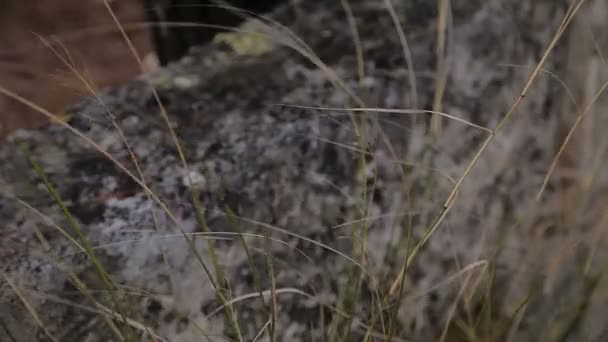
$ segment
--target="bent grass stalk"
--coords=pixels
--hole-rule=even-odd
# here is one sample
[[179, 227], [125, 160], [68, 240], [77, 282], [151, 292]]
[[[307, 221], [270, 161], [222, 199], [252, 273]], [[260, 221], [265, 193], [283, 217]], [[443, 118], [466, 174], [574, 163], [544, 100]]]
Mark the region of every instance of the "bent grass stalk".
[[[51, 50], [55, 55], [85, 87], [90, 94], [101, 104], [106, 114], [110, 119], [116, 131], [128, 154], [130, 159], [135, 167], [137, 174], [144, 184], [147, 184], [146, 180], [138, 160], [122, 129], [118, 123], [116, 117], [112, 112], [96, 90], [96, 86], [76, 69], [76, 64], [68, 50], [60, 41], [56, 41], [57, 45], [63, 48], [66, 58], [59, 53], [51, 42], [41, 36], [37, 36], [49, 50]], [[171, 289], [176, 288], [176, 279], [169, 264], [168, 257], [164, 245], [160, 248], [163, 261], [171, 280]], [[159, 232], [161, 231], [157, 213], [153, 209], [152, 216], [155, 230]], [[145, 194], [150, 202], [153, 202], [149, 194]]]
[[85, 283], [72, 271], [62, 266], [62, 265], [58, 257], [51, 252], [51, 246], [40, 230], [36, 226], [36, 235], [40, 243], [47, 254], [51, 259], [53, 265], [68, 275], [72, 284], [97, 308], [101, 308], [113, 314], [109, 315], [100, 311], [96, 311], [106, 323], [111, 330], [121, 342], [126, 340], [122, 333], [110, 319], [111, 316], [117, 318], [124, 323], [129, 324], [134, 328], [138, 328], [132, 324], [131, 325], [129, 320], [122, 320], [123, 316], [116, 312], [108, 309], [96, 300], [88, 289]]
[[9, 342], [17, 342], [16, 338], [10, 330], [8, 326], [9, 325], [5, 323], [3, 319], [0, 318], [0, 327], [4, 333]]
[[[122, 165], [115, 160], [106, 152], [91, 140], [67, 124], [65, 126], [77, 135], [84, 139], [116, 164], [121, 170], [125, 172], [133, 179], [165, 210], [172, 220], [176, 221], [174, 216], [162, 202], [143, 182], [143, 180], [139, 179], [132, 174]], [[54, 121], [59, 121], [52, 114], [33, 103], [23, 98], [11, 91], [3, 87], [0, 87], [0, 92], [29, 106], [42, 113]], [[109, 12], [113, 17], [122, 34], [129, 45], [141, 66], [141, 60], [134, 49], [127, 36], [124, 30], [114, 15], [108, 3], [105, 2]], [[187, 170], [187, 164], [184, 156], [176, 136], [169, 125], [171, 134], [174, 139], [180, 155], [180, 158]], [[164, 119], [168, 122], [166, 113], [159, 100], [155, 90], [153, 90], [156, 98], [159, 103]], [[223, 278], [220, 268], [216, 267], [216, 277], [219, 282]], [[217, 261], [214, 257], [214, 252], [212, 246], [210, 249], [214, 263], [217, 267]], [[200, 205], [197, 200], [196, 196], [193, 196], [195, 206], [200, 207]], [[203, 221], [201, 219], [203, 215], [201, 215], [202, 210], [199, 209], [199, 221]], [[325, 68], [325, 72], [332, 73], [329, 69]], [[337, 77], [333, 77], [333, 81], [336, 81]], [[202, 222], [203, 227], [207, 225]], [[237, 330], [237, 334], [241, 334]]]
[[[178, 138], [171, 124], [166, 110], [155, 87], [149, 83], [150, 88], [173, 141], [187, 176], [190, 185], [193, 203], [196, 209], [196, 215], [198, 223], [205, 232], [211, 231], [206, 222], [205, 212], [200, 203], [198, 191], [193, 185], [190, 169], [184, 153]], [[207, 245], [211, 260], [215, 270], [215, 287], [219, 299], [223, 302], [228, 301], [231, 296], [230, 286], [224, 274], [224, 270], [220, 264], [216, 254], [215, 248], [210, 240], [207, 240]], [[137, 63], [140, 67], [142, 72], [146, 72], [143, 61], [111, 7], [108, 1], [104, 0], [104, 5], [118, 28]], [[243, 341], [243, 337], [240, 328], [234, 307], [230, 305], [227, 308], [226, 315], [232, 326], [233, 333], [235, 333], [239, 341]], [[199, 256], [199, 261], [205, 270], [209, 277], [210, 275], [202, 259]], [[187, 242], [192, 245], [192, 249], [195, 250], [194, 242]], [[212, 281], [212, 277], [208, 278]]]
[[[59, 194], [50, 181], [38, 163], [30, 156], [29, 158], [30, 162], [38, 176], [41, 178], [47, 190], [61, 209], [73, 231], [80, 241], [80, 245], [84, 248], [86, 254], [93, 264], [101, 283], [105, 286], [109, 293], [112, 304], [118, 313], [123, 322], [127, 322], [127, 317], [123, 308], [114, 292], [119, 290], [103, 267], [101, 262], [93, 250], [91, 245], [76, 220], [72, 215]], [[134, 338], [133, 332], [129, 329], [123, 332], [128, 342]]]
[[575, 15], [582, 5], [585, 0], [581, 0], [571, 4], [558, 29], [537, 65], [528, 78], [520, 94], [509, 110], [505, 114], [494, 130], [486, 138], [472, 160], [467, 166], [465, 170], [458, 180], [456, 184], [446, 200], [441, 210], [432, 224], [428, 229], [421, 241], [415, 246], [412, 252], [405, 261], [403, 270], [392, 284], [390, 292], [394, 293], [404, 274], [405, 271], [411, 263], [419, 251], [426, 243], [443, 221], [453, 204], [460, 187], [487, 148], [489, 144], [508, 121], [525, 97], [548, 57]]
[[[490, 130], [484, 127], [476, 127], [488, 132], [488, 136], [471, 162], [456, 183], [453, 189], [436, 219], [431, 225], [421, 242], [415, 246], [411, 254], [409, 253], [404, 263], [403, 272], [411, 262], [418, 251], [428, 240], [443, 220], [445, 216], [455, 201], [458, 190], [470, 171], [492, 140], [494, 136], [502, 127], [515, 110], [527, 92], [529, 87], [536, 76], [540, 67], [544, 62], [547, 56], [553, 48], [559, 37], [561, 35], [560, 30], [565, 29], [576, 12], [584, 0], [582, 0], [576, 6], [573, 4], [566, 17], [571, 17], [560, 26], [560, 29], [547, 49], [537, 67], [530, 77], [520, 96], [510, 110], [505, 115], [495, 130]], [[148, 193], [149, 188], [145, 184], [141, 175], [139, 178], [143, 189]], [[1, 86], [0, 87], [0, 92], [11, 97], [11, 92]], [[180, 158], [186, 167], [187, 164], [180, 148]], [[155, 195], [151, 194], [149, 195], [155, 201], [162, 203]], [[363, 272], [364, 267], [364, 263], [359, 261], [359, 266]], [[176, 144], [179, 144], [174, 133], [172, 131], [172, 136], [174, 137]], [[403, 276], [400, 274], [393, 285]], [[362, 107], [361, 110], [371, 110]], [[138, 179], [133, 174], [132, 179]], [[216, 279], [219, 275], [216, 269]], [[195, 206], [197, 205], [197, 201], [195, 201]], [[129, 170], [123, 169], [124, 172]], [[394, 290], [392, 286], [390, 290]], [[161, 207], [166, 208], [161, 205]]]
[[[18, 297], [39, 327], [49, 339], [53, 342], [59, 342], [48, 330], [45, 323], [41, 319], [37, 311], [34, 307], [24, 295], [21, 290], [12, 280], [7, 274], [3, 272], [2, 277], [7, 284], [8, 284]], [[9, 328], [6, 328], [7, 333]], [[9, 331], [9, 336], [11, 336]]]

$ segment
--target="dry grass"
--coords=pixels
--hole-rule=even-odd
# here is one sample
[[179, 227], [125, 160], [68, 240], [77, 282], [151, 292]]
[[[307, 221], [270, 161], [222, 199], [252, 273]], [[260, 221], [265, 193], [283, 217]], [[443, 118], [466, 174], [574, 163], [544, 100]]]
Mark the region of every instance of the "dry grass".
[[[336, 305], [327, 307], [334, 316], [329, 327], [322, 328], [329, 341], [350, 341], [358, 330], [364, 341], [386, 340], [400, 342], [404, 313], [416, 299], [455, 283], [457, 289], [442, 319], [442, 329], [435, 334], [440, 341], [479, 341], [516, 340], [521, 323], [529, 312], [538, 311], [535, 300], [545, 306], [551, 304], [550, 296], [558, 285], [560, 277], [573, 277], [584, 282], [584, 291], [559, 305], [559, 314], [545, 322], [531, 321], [544, 331], [538, 333], [542, 340], [564, 341], [585, 327], [585, 320], [594, 321], [586, 315], [603, 313], [595, 298], [604, 295], [605, 245], [604, 229], [608, 215], [604, 194], [596, 190], [606, 187], [606, 180], [601, 171], [608, 147], [608, 140], [600, 136], [593, 127], [585, 126], [586, 119], [601, 122], [594, 110], [602, 101], [602, 95], [608, 84], [600, 81], [572, 85], [566, 80], [558, 79], [571, 95], [581, 88], [590, 93], [576, 105], [574, 119], [560, 137], [552, 163], [546, 166], [542, 182], [537, 184], [536, 197], [526, 198], [509, 225], [493, 221], [491, 213], [479, 219], [489, 225], [501, 225], [496, 243], [484, 234], [471, 253], [474, 257], [454, 270], [440, 282], [420, 292], [413, 291], [407, 276], [424, 248], [439, 236], [449, 240], [448, 222], [463, 223], [468, 209], [478, 205], [475, 197], [484, 190], [480, 175], [497, 173], [498, 163], [505, 169], [512, 168], [508, 139], [524, 135], [525, 122], [515, 123], [519, 107], [524, 105], [526, 97], [533, 97], [534, 82], [551, 72], [544, 68], [553, 51], [569, 29], [583, 10], [584, 1], [573, 1], [539, 61], [531, 68], [514, 101], [492, 128], [444, 111], [442, 104], [450, 70], [450, 0], [438, 1], [437, 75], [431, 111], [419, 109], [415, 67], [406, 37], [391, 0], [385, 0], [387, 12], [393, 22], [407, 66], [413, 109], [374, 108], [367, 105], [330, 66], [326, 65], [312, 49], [285, 27], [273, 21], [265, 21], [259, 34], [290, 48], [315, 65], [336, 88], [342, 90], [353, 104], [338, 108], [317, 107], [289, 104], [285, 106], [345, 113], [350, 117], [359, 147], [343, 146], [356, 151], [362, 175], [368, 171], [368, 152], [359, 146], [367, 146], [369, 127], [379, 127], [380, 114], [393, 114], [430, 117], [426, 152], [413, 163], [398, 155], [387, 135], [380, 129], [379, 138], [398, 165], [404, 189], [408, 189], [405, 164], [419, 172], [438, 169], [446, 175], [422, 177], [427, 193], [419, 194], [407, 190], [408, 199], [418, 196], [439, 201], [435, 207], [420, 206], [426, 229], [418, 240], [414, 241], [411, 215], [397, 245], [402, 247], [393, 258], [397, 263], [390, 276], [375, 274], [370, 247], [370, 221], [375, 219], [370, 209], [373, 199], [368, 196], [377, 184], [362, 180], [357, 217], [349, 223], [353, 255], [348, 255], [331, 246], [267, 223], [237, 216], [227, 207], [226, 212], [236, 226], [244, 222], [262, 227], [268, 233], [261, 235], [238, 230], [241, 246], [248, 256], [253, 254], [245, 237], [254, 237], [265, 242], [265, 271], [255, 270], [253, 264], [249, 265], [256, 277], [270, 279], [271, 287], [265, 290], [256, 278], [256, 293], [234, 294], [212, 239], [206, 239], [210, 262], [198, 252], [193, 234], [188, 233], [163, 199], [156, 194], [142, 172], [138, 160], [116, 121], [112, 120], [137, 169], [135, 173], [92, 140], [67, 122], [57, 119], [51, 112], [0, 84], [0, 93], [33, 109], [80, 137], [134, 181], [164, 212], [174, 223], [178, 234], [156, 238], [184, 238], [208, 280], [213, 285], [219, 305], [209, 316], [223, 313], [229, 323], [226, 338], [244, 342], [235, 305], [259, 298], [265, 310], [265, 321], [254, 338], [277, 341], [278, 324], [277, 311], [282, 294], [290, 294], [312, 299], [314, 295], [297, 288], [280, 288], [276, 286], [272, 244], [288, 244], [272, 234], [287, 235], [309, 242], [344, 258], [352, 265]], [[153, 340], [164, 340], [159, 334], [145, 324], [131, 319], [115, 297], [111, 309], [96, 302], [76, 275], [71, 275], [76, 287], [92, 301], [90, 309], [98, 313], [120, 340], [135, 340], [135, 330]], [[482, 137], [470, 159], [457, 166], [461, 172], [455, 177], [442, 168], [442, 153], [451, 153], [445, 145], [461, 136], [465, 129], [474, 130]], [[505, 300], [495, 299], [498, 261], [510, 252], [514, 240], [524, 257], [515, 256], [523, 267], [513, 270], [507, 284], [503, 284]], [[164, 123], [172, 139], [191, 188], [195, 189], [188, 159], [171, 124], [170, 113], [166, 111], [154, 86], [150, 85]], [[81, 233], [78, 240], [72, 242], [96, 264], [98, 275], [110, 294], [121, 295], [122, 287], [113, 283], [95, 256], [95, 250], [105, 246], [91, 246]], [[365, 80], [365, 60], [355, 16], [348, 1], [341, 3], [346, 13], [355, 48], [359, 83]], [[9, 274], [3, 274], [4, 280], [16, 294], [36, 322], [50, 339], [56, 340], [48, 331], [37, 310]], [[199, 201], [198, 192], [192, 191], [192, 205], [195, 209], [203, 236], [216, 237], [223, 234], [211, 230], [206, 221], [207, 213]], [[111, 4], [104, 0], [107, 9], [141, 69], [145, 72], [143, 63], [122, 24], [114, 15]], [[91, 95], [96, 96], [95, 86], [43, 39], [46, 44], [76, 76]], [[372, 289], [370, 317], [357, 317], [364, 288]], [[589, 245], [582, 265], [572, 261], [574, 246]], [[47, 188], [70, 221], [70, 214], [51, 184], [46, 180]], [[548, 194], [547, 187], [556, 178], [572, 184]], [[547, 240], [548, 230], [565, 230], [562, 236]], [[601, 56], [601, 43], [595, 40], [596, 55]], [[560, 170], [564, 158], [574, 165]], [[210, 339], [203, 327], [198, 327], [200, 336]], [[163, 251], [165, 268], [172, 269], [164, 255], [171, 251]], [[570, 37], [571, 49], [581, 49], [572, 42], [578, 37]], [[514, 239], [520, 231], [525, 231], [524, 238]], [[588, 139], [576, 137], [582, 129]], [[500, 196], [499, 189], [491, 189], [492, 194]], [[78, 224], [73, 221], [72, 228], [78, 233]], [[572, 121], [571, 116], [557, 120]], [[37, 172], [44, 179], [42, 170]]]

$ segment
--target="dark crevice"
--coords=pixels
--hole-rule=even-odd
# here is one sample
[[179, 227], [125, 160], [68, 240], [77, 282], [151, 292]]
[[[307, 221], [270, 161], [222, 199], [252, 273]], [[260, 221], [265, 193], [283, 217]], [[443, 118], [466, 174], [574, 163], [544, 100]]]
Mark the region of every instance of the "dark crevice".
[[168, 24], [163, 26], [163, 23], [196, 23], [234, 27], [240, 24], [246, 15], [230, 9], [218, 7], [218, 4], [225, 3], [236, 8], [261, 14], [269, 11], [285, 0], [265, 0], [261, 1], [243, 0], [220, 1], [208, 0], [142, 0], [148, 20], [157, 24], [152, 27], [154, 46], [161, 65], [165, 65], [184, 56], [192, 46], [201, 45], [211, 41], [217, 32], [225, 31], [219, 28], [184, 26]]

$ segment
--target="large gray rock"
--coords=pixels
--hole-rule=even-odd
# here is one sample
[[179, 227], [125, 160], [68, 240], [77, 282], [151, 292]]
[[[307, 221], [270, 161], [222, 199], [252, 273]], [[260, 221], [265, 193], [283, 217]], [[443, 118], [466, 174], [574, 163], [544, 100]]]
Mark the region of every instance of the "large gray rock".
[[[207, 264], [211, 264], [206, 238], [210, 237], [231, 288], [245, 340], [252, 340], [268, 320], [256, 296], [256, 276], [265, 290], [272, 287], [264, 254], [271, 250], [278, 302], [277, 341], [319, 340], [332, 319], [340, 317], [324, 305], [340, 306], [340, 295], [359, 252], [351, 247], [367, 221], [368, 226], [366, 270], [375, 278], [365, 277], [350, 340], [363, 340], [377, 291], [385, 296], [405, 257], [408, 226], [411, 221], [414, 243], [422, 238], [487, 133], [444, 117], [442, 133], [435, 141], [428, 138], [428, 117], [370, 112], [360, 127], [364, 138], [357, 137], [348, 113], [279, 106], [273, 104], [337, 107], [359, 106], [352, 95], [359, 96], [368, 107], [413, 108], [411, 87], [398, 36], [382, 1], [351, 1], [352, 11], [358, 20], [366, 77], [359, 82], [353, 41], [340, 1], [300, 2], [279, 8], [272, 17], [287, 25], [306, 41], [350, 91], [337, 87], [332, 76], [292, 49], [277, 45], [261, 56], [240, 55], [224, 43], [198, 48], [181, 62], [100, 94], [103, 104], [93, 99], [74, 108], [70, 123], [135, 174], [136, 170], [118, 133], [103, 106], [109, 107], [142, 168], [146, 183], [177, 219], [177, 223], [128, 175], [89, 144], [59, 125], [14, 134], [0, 149], [0, 258], [4, 274], [15, 282], [35, 307], [50, 333], [61, 341], [100, 341], [114, 338], [101, 316], [86, 309], [93, 307], [56, 264], [77, 274], [99, 300], [112, 308], [90, 261], [48, 222], [48, 218], [68, 230], [68, 222], [27, 159], [28, 154], [39, 163], [84, 231], [113, 281], [125, 288], [116, 294], [129, 316], [170, 341], [201, 341], [204, 332], [213, 341], [230, 332], [212, 286], [179, 230], [189, 233], [202, 232], [190, 194], [196, 189], [212, 235], [197, 234], [193, 243]], [[440, 335], [463, 283], [476, 294], [464, 293], [465, 305], [455, 313], [456, 319], [483, 315], [484, 275], [496, 271], [492, 318], [498, 322], [510, 316], [538, 278], [529, 275], [518, 278], [529, 248], [530, 228], [548, 213], [528, 210], [560, 141], [555, 131], [559, 120], [548, 115], [559, 108], [560, 84], [542, 75], [512, 120], [494, 140], [464, 183], [449, 215], [415, 259], [407, 273], [397, 332], [403, 338], [425, 341]], [[452, 1], [452, 29], [449, 39], [449, 78], [443, 103], [444, 112], [493, 128], [518, 95], [530, 68], [505, 68], [501, 63], [529, 66], [538, 61], [567, 7], [555, 1], [502, 1]], [[419, 108], [431, 108], [435, 86], [436, 4], [424, 1], [393, 1], [404, 25], [414, 64]], [[8, 284], [2, 281], [0, 320], [23, 342], [43, 336]], [[585, 282], [567, 277], [553, 290], [532, 297], [537, 301], [516, 333], [522, 338], [532, 338], [554, 296], [573, 292]], [[184, 168], [148, 84], [156, 86], [187, 158], [190, 172]], [[559, 47], [545, 67], [559, 71], [565, 55]], [[36, 240], [35, 230], [40, 229], [51, 244], [49, 252]], [[253, 258], [249, 261], [236, 233], [242, 230]], [[46, 220], [16, 201], [15, 195], [45, 215]], [[276, 239], [267, 247], [265, 233]], [[529, 263], [532, 272], [544, 263]], [[373, 331], [382, 333], [382, 325], [377, 323]]]

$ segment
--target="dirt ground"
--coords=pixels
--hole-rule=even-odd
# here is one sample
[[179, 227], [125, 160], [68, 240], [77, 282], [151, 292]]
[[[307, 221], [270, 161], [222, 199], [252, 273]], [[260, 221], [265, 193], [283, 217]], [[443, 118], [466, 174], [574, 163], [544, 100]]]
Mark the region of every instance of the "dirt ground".
[[[52, 41], [58, 40], [61, 44], [55, 45], [62, 54], [68, 52], [80, 72], [84, 72], [98, 87], [115, 85], [125, 82], [139, 73], [139, 69], [120, 35], [116, 30], [103, 2], [98, 0], [70, 0], [18, 1], [3, 1], [0, 13], [0, 81], [1, 85], [11, 89], [56, 114], [61, 114], [67, 106], [87, 93], [83, 86], [54, 53], [42, 43], [38, 35]], [[18, 103], [9, 100], [5, 97], [0, 97], [0, 138], [19, 127], [33, 127], [45, 121], [40, 115]], [[139, 0], [110, 1], [112, 8], [123, 23], [145, 20], [143, 10]], [[144, 55], [151, 52], [151, 44], [148, 30], [130, 31], [130, 36], [139, 52]]]

